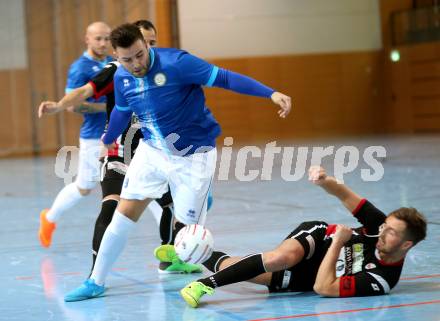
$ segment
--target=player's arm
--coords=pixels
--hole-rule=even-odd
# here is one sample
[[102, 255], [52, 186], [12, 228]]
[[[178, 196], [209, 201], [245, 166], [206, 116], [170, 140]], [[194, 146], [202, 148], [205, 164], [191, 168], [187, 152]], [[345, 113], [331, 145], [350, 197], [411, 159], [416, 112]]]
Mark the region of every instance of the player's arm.
[[280, 107], [278, 113], [280, 117], [285, 118], [289, 113], [291, 109], [291, 98], [247, 76], [217, 67], [205, 61], [183, 51], [178, 61], [178, 67], [182, 80], [187, 83], [198, 84], [210, 87], [213, 86], [231, 90], [238, 93], [266, 98], [270, 98], [274, 103]]
[[93, 95], [93, 87], [88, 82], [87, 84], [72, 91], [66, 94], [61, 100], [57, 102], [51, 101], [45, 101], [41, 103], [38, 109], [38, 115], [40, 119], [44, 114], [55, 114], [67, 109], [73, 106], [77, 106], [84, 102], [85, 100]]
[[255, 96], [269, 98], [277, 105], [281, 108], [278, 112], [280, 117], [285, 118], [289, 113], [291, 109], [291, 97], [276, 91], [271, 88], [252, 78], [238, 73], [220, 68], [213, 83], [213, 86], [224, 88], [238, 93]]
[[106, 110], [106, 104], [104, 103], [95, 103], [84, 101], [86, 102], [83, 102], [79, 105], [74, 106], [71, 111], [78, 113], [96, 113], [105, 112]]
[[351, 212], [355, 211], [355, 210], [361, 202], [362, 198], [345, 185], [337, 181], [336, 178], [327, 175], [325, 169], [319, 166], [311, 166], [309, 170], [309, 180], [315, 184], [321, 187], [328, 193], [338, 198], [347, 209]]
[[338, 225], [331, 244], [323, 260], [320, 265], [314, 285], [314, 291], [323, 296], [333, 297], [337, 297], [341, 296], [340, 291], [341, 283], [341, 278], [336, 276], [336, 265], [341, 249], [344, 245], [352, 236], [352, 230], [346, 226]]
[[113, 148], [113, 145], [116, 140], [123, 132], [127, 127], [130, 121], [131, 121], [132, 111], [128, 103], [123, 94], [115, 84], [114, 92], [115, 94], [115, 106], [111, 112], [107, 130], [105, 134], [102, 137], [102, 141], [106, 148]]
[[[113, 78], [118, 66], [117, 62], [110, 62], [96, 75], [88, 82], [87, 87], [87, 98], [85, 99], [92, 97], [97, 99], [108, 94], [113, 91]], [[74, 111], [83, 113], [85, 112], [89, 113], [106, 112], [106, 103], [99, 103], [89, 102], [84, 100], [80, 103], [82, 104], [75, 107]]]

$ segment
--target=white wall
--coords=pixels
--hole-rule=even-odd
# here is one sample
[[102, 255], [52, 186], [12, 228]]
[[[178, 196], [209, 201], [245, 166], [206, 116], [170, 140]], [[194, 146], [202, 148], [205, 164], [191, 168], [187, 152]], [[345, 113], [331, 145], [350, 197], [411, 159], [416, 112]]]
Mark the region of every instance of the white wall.
[[0, 0], [0, 70], [26, 68], [27, 64], [26, 43], [24, 1], [22, 0]]
[[203, 57], [210, 58], [251, 56], [350, 51], [379, 49], [381, 45], [380, 16], [378, 0], [178, 0], [178, 9], [181, 47]]

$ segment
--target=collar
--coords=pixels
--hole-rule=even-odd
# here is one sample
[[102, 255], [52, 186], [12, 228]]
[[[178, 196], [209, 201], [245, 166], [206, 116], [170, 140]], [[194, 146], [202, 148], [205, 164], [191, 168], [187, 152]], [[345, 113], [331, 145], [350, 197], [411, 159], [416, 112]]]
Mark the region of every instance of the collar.
[[153, 49], [151, 48], [149, 48], [149, 52], [150, 62], [149, 64], [147, 73], [152, 69], [155, 61], [155, 53]]
[[378, 249], [375, 249], [375, 256], [379, 263], [380, 264], [383, 266], [399, 266], [403, 265], [404, 261], [404, 258], [403, 258], [399, 261], [391, 263], [388, 263], [383, 260], [380, 258]]

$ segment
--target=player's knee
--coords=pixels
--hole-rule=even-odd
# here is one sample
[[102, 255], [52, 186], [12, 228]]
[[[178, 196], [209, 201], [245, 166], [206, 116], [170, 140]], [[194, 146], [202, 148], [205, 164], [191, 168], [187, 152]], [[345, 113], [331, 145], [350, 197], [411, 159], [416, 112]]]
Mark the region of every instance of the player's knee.
[[268, 252], [263, 255], [265, 265], [268, 271], [277, 271], [282, 269], [286, 269], [291, 267], [298, 263], [301, 259], [303, 255], [302, 249], [298, 247], [294, 246], [287, 247], [283, 246], [285, 247], [280, 247], [270, 252]]
[[270, 272], [281, 270], [290, 267], [293, 260], [291, 254], [289, 253], [284, 252], [275, 250], [275, 251], [268, 252], [263, 255], [263, 261], [267, 271]]

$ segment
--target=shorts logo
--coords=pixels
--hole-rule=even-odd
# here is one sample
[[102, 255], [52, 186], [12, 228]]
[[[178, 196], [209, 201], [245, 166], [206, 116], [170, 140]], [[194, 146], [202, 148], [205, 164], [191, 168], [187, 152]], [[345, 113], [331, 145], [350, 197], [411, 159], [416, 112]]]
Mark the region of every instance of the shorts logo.
[[123, 79], [123, 83], [124, 87], [128, 87], [129, 85], [129, 80], [127, 79]]
[[187, 216], [190, 217], [194, 218], [195, 216], [195, 212], [196, 214], [195, 210], [191, 209], [189, 210], [188, 211]]
[[376, 265], [373, 263], [369, 263], [364, 267], [367, 269], [372, 269], [376, 268]]
[[154, 77], [154, 82], [157, 86], [161, 86], [165, 85], [166, 81], [167, 81], [166, 76], [162, 73], [157, 73]]
[[98, 72], [100, 70], [98, 66], [93, 66], [92, 69], [94, 72]]

